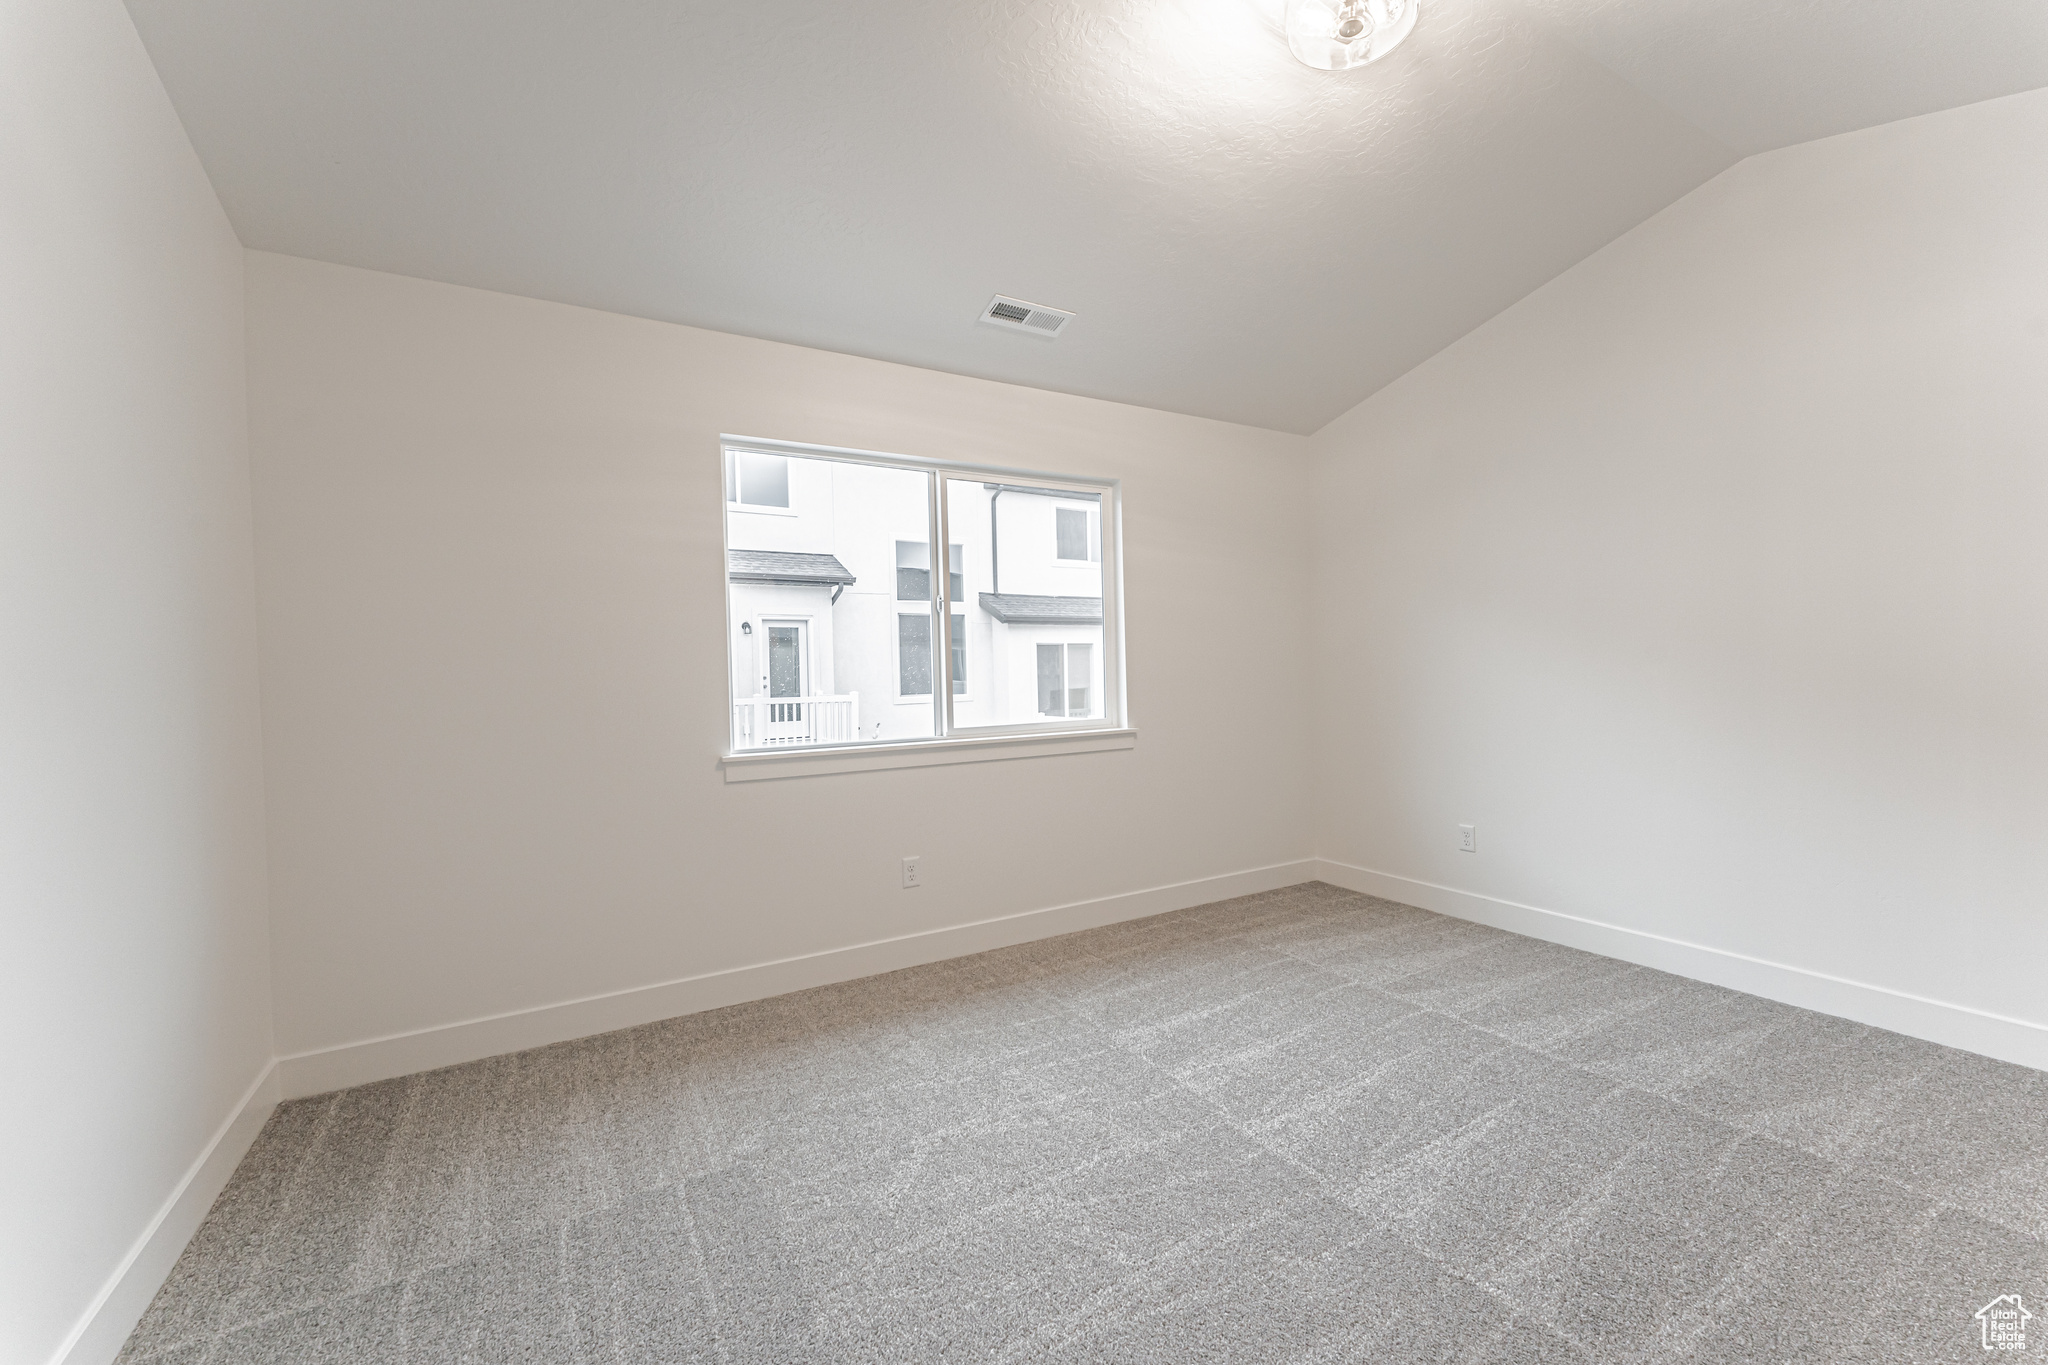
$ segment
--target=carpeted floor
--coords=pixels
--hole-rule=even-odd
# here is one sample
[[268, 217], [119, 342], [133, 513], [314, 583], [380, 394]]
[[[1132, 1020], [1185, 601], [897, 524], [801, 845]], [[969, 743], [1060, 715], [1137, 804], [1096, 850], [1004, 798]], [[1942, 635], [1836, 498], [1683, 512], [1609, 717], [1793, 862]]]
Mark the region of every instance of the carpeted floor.
[[2040, 1314], [2027, 1346], [2048, 1355], [2048, 1075], [1316, 884], [294, 1102], [279, 1109], [129, 1342], [124, 1362], [401, 1362], [1263, 1361], [1710, 1362], [1983, 1360], [1975, 1310], [2011, 1292]]

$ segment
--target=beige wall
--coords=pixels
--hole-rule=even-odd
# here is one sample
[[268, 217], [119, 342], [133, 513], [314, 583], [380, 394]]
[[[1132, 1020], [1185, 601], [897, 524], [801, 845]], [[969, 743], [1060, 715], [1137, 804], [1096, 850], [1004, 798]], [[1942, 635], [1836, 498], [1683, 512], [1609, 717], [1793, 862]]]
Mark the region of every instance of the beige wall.
[[[278, 1047], [286, 1055], [1017, 912], [1294, 860], [1311, 852], [1305, 793], [1306, 439], [337, 266], [250, 253], [248, 291], [274, 884]], [[721, 431], [1124, 479], [1132, 751], [726, 785], [716, 765], [726, 733], [718, 444]], [[923, 855], [926, 886], [901, 890], [898, 859]]]
[[[1832, 976], [2043, 1026], [2048, 1019], [2048, 364], [2048, 92], [2038, 92], [1795, 147], [1744, 162], [1496, 318], [1318, 434], [1316, 489], [1319, 714], [1355, 720], [1323, 731], [1315, 780], [1319, 851], [1327, 858]], [[2039, 1028], [1999, 1045], [2048, 1064]], [[1477, 824], [1479, 853], [1456, 852], [1457, 824]]]
[[0, 1038], [0, 1361], [44, 1362], [85, 1331], [77, 1360], [110, 1358], [207, 1201], [165, 1222], [169, 1235], [122, 1292], [91, 1310], [181, 1186], [271, 1060], [253, 558], [245, 414], [241, 251], [119, 0], [13, 0], [0, 8], [0, 545]]

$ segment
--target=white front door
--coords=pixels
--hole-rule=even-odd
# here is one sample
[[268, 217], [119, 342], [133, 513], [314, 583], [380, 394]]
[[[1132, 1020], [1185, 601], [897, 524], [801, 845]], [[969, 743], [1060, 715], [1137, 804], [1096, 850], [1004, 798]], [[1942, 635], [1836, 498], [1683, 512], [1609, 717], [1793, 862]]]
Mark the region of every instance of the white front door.
[[761, 692], [768, 698], [762, 742], [783, 743], [809, 739], [812, 720], [802, 699], [811, 695], [808, 621], [801, 620], [762, 619], [763, 661]]

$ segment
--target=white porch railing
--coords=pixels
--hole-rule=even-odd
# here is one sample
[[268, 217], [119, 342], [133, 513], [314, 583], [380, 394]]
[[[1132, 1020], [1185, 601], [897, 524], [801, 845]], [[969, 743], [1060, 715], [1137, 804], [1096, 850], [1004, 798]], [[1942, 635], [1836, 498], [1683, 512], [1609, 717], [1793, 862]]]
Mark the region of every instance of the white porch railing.
[[858, 693], [844, 695], [788, 698], [753, 697], [734, 701], [734, 748], [741, 749], [800, 744], [850, 743], [858, 738]]

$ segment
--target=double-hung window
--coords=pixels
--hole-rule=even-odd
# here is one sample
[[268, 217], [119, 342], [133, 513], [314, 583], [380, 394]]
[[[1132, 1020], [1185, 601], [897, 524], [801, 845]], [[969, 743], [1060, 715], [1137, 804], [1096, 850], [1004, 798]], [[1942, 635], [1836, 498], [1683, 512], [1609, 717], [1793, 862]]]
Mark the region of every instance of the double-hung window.
[[724, 445], [732, 753], [822, 746], [840, 748], [1113, 729], [1122, 726], [1117, 485], [1113, 480], [1063, 477], [731, 437]]

